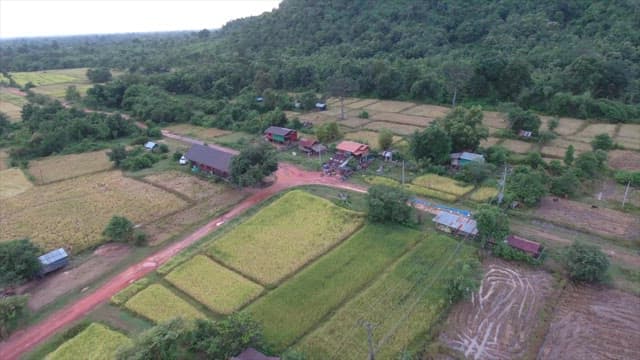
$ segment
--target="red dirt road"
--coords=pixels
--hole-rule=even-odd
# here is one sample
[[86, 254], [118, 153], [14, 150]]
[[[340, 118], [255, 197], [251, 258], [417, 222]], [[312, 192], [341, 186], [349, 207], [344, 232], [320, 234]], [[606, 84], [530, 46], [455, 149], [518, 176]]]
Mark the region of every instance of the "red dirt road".
[[360, 192], [367, 192], [366, 188], [351, 184], [345, 183], [334, 177], [323, 177], [320, 172], [311, 172], [302, 170], [290, 164], [280, 163], [276, 176], [276, 182], [268, 188], [253, 190], [253, 194], [225, 214], [211, 221], [190, 235], [127, 269], [110, 280], [95, 291], [54, 313], [40, 323], [15, 333], [8, 339], [0, 344], [0, 359], [7, 360], [17, 359], [23, 354], [30, 350], [64, 327], [81, 318], [131, 283], [145, 276], [183, 250], [215, 230], [224, 223], [236, 217], [255, 205], [281, 191], [294, 186], [316, 184]]

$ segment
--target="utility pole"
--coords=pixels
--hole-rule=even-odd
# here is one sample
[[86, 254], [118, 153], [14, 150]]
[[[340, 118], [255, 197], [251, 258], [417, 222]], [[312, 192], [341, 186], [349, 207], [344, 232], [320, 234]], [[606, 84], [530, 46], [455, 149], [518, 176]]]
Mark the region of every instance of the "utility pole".
[[360, 320], [359, 323], [360, 325], [365, 327], [367, 331], [368, 343], [369, 352], [368, 356], [368, 360], [375, 360], [375, 351], [373, 341], [373, 331], [375, 328], [377, 326], [365, 320]]
[[402, 164], [402, 185], [404, 185], [405, 181], [405, 162], [403, 159]]
[[504, 190], [506, 185], [507, 169], [507, 165], [505, 162], [504, 172], [502, 178], [500, 182], [500, 191], [498, 195], [498, 204], [499, 206], [502, 202], [504, 195]]
[[625, 204], [626, 203], [631, 181], [628, 181], [625, 191], [622, 203], [622, 208], [624, 208]]

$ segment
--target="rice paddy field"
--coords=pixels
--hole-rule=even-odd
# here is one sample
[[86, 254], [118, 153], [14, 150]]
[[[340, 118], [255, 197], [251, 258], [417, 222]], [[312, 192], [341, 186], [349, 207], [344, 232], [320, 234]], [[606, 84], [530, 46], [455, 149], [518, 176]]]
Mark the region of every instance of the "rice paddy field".
[[[33, 187], [33, 185], [26, 177], [21, 169], [14, 168], [4, 170], [0, 170], [0, 199], [7, 199], [25, 192]], [[2, 235], [0, 231], [0, 240]], [[0, 219], [0, 225], [2, 222], [0, 217]]]
[[171, 189], [180, 193], [194, 201], [199, 201], [226, 192], [230, 192], [237, 191], [224, 184], [215, 183], [205, 180], [187, 173], [172, 170], [158, 173], [146, 176], [143, 179], [160, 187]]
[[[380, 100], [376, 99], [355, 99], [355, 101], [349, 103], [348, 105], [346, 101], [345, 102], [345, 107], [347, 107], [351, 109], [361, 109], [365, 107], [367, 107], [378, 102]], [[340, 101], [336, 102], [334, 106], [337, 107], [341, 106], [340, 105]]]
[[433, 174], [428, 174], [419, 177], [413, 180], [413, 184], [419, 186], [442, 192], [443, 192], [455, 195], [459, 197], [464, 195], [473, 190], [473, 185], [466, 185], [448, 177], [440, 176]]
[[[371, 131], [358, 131], [354, 132], [344, 133], [344, 138], [348, 140], [358, 141], [359, 142], [368, 144], [372, 149], [376, 150], [380, 150], [378, 142], [379, 133]], [[402, 140], [402, 138], [394, 135], [393, 140], [394, 143], [398, 141]]]
[[572, 136], [580, 141], [589, 142], [597, 135], [602, 134], [607, 134], [612, 137], [614, 137], [618, 125], [614, 124], [605, 124], [599, 123], [601, 124], [590, 124], [576, 134]]
[[431, 105], [420, 105], [409, 108], [401, 112], [404, 114], [419, 116], [425, 117], [431, 119], [443, 117], [450, 111], [450, 108], [441, 106]]
[[156, 323], [166, 321], [176, 317], [181, 317], [188, 319], [206, 318], [205, 315], [187, 302], [176, 295], [164, 286], [157, 284], [153, 284], [135, 295], [125, 303], [125, 307], [136, 314], [148, 319]]
[[49, 96], [60, 100], [64, 100], [68, 86], [75, 85], [77, 90], [81, 96], [85, 96], [88, 89], [92, 88], [93, 85], [89, 84], [73, 83], [74, 84], [62, 83], [64, 84], [60, 84], [42, 85], [32, 89], [36, 93]]
[[136, 294], [148, 286], [152, 282], [146, 277], [138, 280], [128, 286], [110, 298], [110, 302], [115, 305], [119, 306], [123, 304]]
[[[458, 200], [458, 196], [451, 194], [412, 184], [405, 184], [403, 188], [408, 191], [417, 195], [436, 199], [451, 202]], [[400, 183], [396, 180], [384, 177], [378, 176], [368, 176], [363, 179], [368, 183], [374, 185], [385, 185], [389, 186], [402, 187]]]
[[366, 330], [363, 325], [363, 320], [375, 325], [373, 344], [378, 358], [391, 359], [418, 339], [422, 339], [439, 317], [448, 307], [447, 294], [447, 277], [452, 274], [457, 262], [476, 258], [473, 248], [456, 242], [452, 239], [438, 234], [428, 234], [428, 238], [421, 243], [356, 297], [337, 310], [325, 323], [303, 338], [295, 347], [307, 353], [309, 359], [364, 359], [368, 355]]
[[9, 168], [9, 163], [8, 165], [9, 159], [9, 154], [4, 150], [0, 150], [0, 171], [4, 170], [8, 168]]
[[77, 335], [64, 343], [54, 351], [45, 357], [46, 360], [65, 360], [74, 359], [109, 360], [114, 359], [117, 351], [121, 347], [128, 346], [132, 341], [122, 333], [112, 330], [105, 326], [99, 323], [92, 323]]
[[108, 158], [104, 150], [99, 151], [46, 157], [40, 160], [34, 160], [29, 162], [29, 172], [33, 177], [37, 184], [43, 184], [108, 170], [112, 168], [113, 164]]
[[371, 116], [371, 120], [403, 124], [406, 125], [410, 125], [424, 128], [434, 121], [434, 119], [423, 117], [418, 116], [408, 115], [397, 113], [378, 113]]
[[[213, 243], [209, 249], [209, 254], [221, 262], [265, 286], [276, 284], [295, 272], [301, 267], [325, 252], [346, 238], [362, 225], [362, 214], [339, 207], [329, 201], [299, 190], [294, 190], [284, 195]], [[295, 224], [306, 224], [299, 227]]]
[[0, 112], [6, 114], [11, 122], [19, 122], [21, 119], [21, 115], [22, 107], [10, 102], [4, 100], [0, 98]]
[[569, 118], [559, 118], [559, 126], [553, 131], [562, 136], [566, 136], [575, 134], [581, 128], [586, 125], [586, 121], [577, 119]]
[[137, 224], [150, 222], [185, 207], [187, 203], [175, 195], [151, 185], [124, 176], [118, 171], [109, 171], [35, 187], [3, 200], [0, 209], [0, 241], [26, 237], [30, 238], [45, 250], [49, 250], [63, 246], [69, 251], [75, 254], [104, 242], [102, 231], [113, 215], [125, 216]]
[[383, 129], [387, 129], [396, 134], [404, 136], [410, 135], [417, 131], [421, 130], [421, 128], [416, 126], [399, 124], [392, 123], [379, 121], [375, 121], [365, 125], [365, 129], [379, 131]]
[[222, 136], [231, 134], [233, 132], [229, 131], [215, 128], [210, 128], [192, 125], [190, 124], [177, 124], [165, 128], [164, 129], [176, 134], [195, 138], [204, 141], [213, 141], [213, 139]]
[[405, 252], [421, 238], [422, 234], [418, 231], [403, 227], [396, 227], [372, 224], [366, 226], [342, 244], [276, 289], [249, 306], [246, 310], [252, 314], [254, 318], [262, 323], [267, 341], [279, 351], [283, 350], [306, 333], [315, 325], [384, 271], [391, 263]]
[[339, 119], [338, 124], [345, 126], [349, 128], [358, 128], [367, 124], [371, 122], [371, 120], [369, 119], [363, 119], [356, 117], [351, 117], [344, 120], [340, 120]]
[[525, 154], [532, 150], [534, 144], [528, 142], [517, 140], [510, 139], [506, 139], [501, 143], [501, 147], [502, 146], [509, 150], [519, 154]]
[[27, 82], [32, 82], [36, 87], [44, 85], [67, 83], [88, 82], [86, 75], [87, 68], [75, 68], [73, 69], [47, 70], [30, 72], [21, 72], [11, 73], [12, 78], [14, 79], [19, 86], [24, 86]]
[[370, 110], [384, 112], [401, 112], [410, 108], [416, 106], [416, 104], [408, 102], [397, 101], [381, 100], [382, 101], [377, 101], [363, 107], [367, 110]]
[[187, 262], [179, 266], [164, 278], [170, 283], [218, 314], [230, 314], [258, 296], [264, 290], [261, 286], [220, 265], [203, 255], [198, 255]]
[[492, 199], [498, 195], [498, 191], [495, 187], [483, 186], [473, 192], [469, 197], [470, 200], [477, 202], [486, 202]]

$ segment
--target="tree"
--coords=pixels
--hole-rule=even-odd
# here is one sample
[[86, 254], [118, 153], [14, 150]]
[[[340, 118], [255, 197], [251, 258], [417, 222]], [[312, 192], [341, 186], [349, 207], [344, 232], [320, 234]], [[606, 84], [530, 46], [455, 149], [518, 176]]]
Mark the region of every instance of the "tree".
[[40, 248], [28, 239], [20, 239], [0, 242], [0, 287], [15, 285], [35, 277], [39, 271], [41, 266], [38, 257], [41, 252]]
[[418, 161], [426, 161], [435, 164], [444, 164], [449, 162], [449, 154], [451, 153], [452, 145], [451, 137], [447, 133], [442, 127], [434, 123], [421, 132], [415, 132], [410, 139], [410, 150], [414, 158]]
[[570, 144], [567, 149], [564, 156], [564, 161], [565, 165], [570, 166], [571, 166], [574, 160], [574, 156], [575, 150], [574, 146]]
[[480, 264], [477, 259], [468, 259], [465, 261], [460, 261], [455, 264], [454, 270], [450, 272], [449, 278], [447, 281], [447, 296], [450, 304], [453, 304], [461, 300], [469, 299], [474, 292], [479, 288], [481, 276], [482, 273]]
[[79, 100], [81, 99], [81, 95], [77, 89], [75, 85], [71, 85], [66, 88], [65, 93], [65, 100], [70, 102], [74, 102]]
[[582, 153], [576, 158], [575, 163], [575, 168], [579, 170], [579, 175], [583, 178], [592, 178], [597, 176], [599, 172], [603, 169], [604, 161], [606, 158], [606, 151], [604, 159], [602, 157], [602, 150], [597, 150], [597, 152], [586, 152]]
[[547, 193], [546, 182], [546, 177], [541, 172], [533, 170], [527, 166], [519, 166], [515, 167], [512, 175], [508, 177], [506, 189], [507, 193], [511, 195], [513, 199], [521, 202], [528, 206], [532, 206], [538, 203], [541, 198]]
[[540, 167], [542, 168], [545, 164], [545, 163], [540, 153], [536, 151], [532, 151], [527, 154], [525, 158], [525, 163], [534, 169], [538, 169]]
[[452, 107], [456, 107], [457, 95], [459, 90], [470, 80], [473, 75], [473, 70], [471, 66], [467, 64], [460, 62], [448, 62], [443, 65], [442, 70], [445, 78], [445, 82], [447, 89], [452, 95]]
[[113, 216], [110, 220], [103, 232], [103, 234], [109, 241], [122, 242], [128, 242], [134, 240], [134, 224], [130, 220], [125, 217], [119, 216]]
[[581, 183], [578, 177], [573, 169], [567, 169], [559, 176], [552, 178], [551, 183], [550, 192], [555, 195], [560, 196], [574, 196], [580, 188]]
[[559, 125], [559, 121], [558, 117], [553, 116], [548, 122], [548, 130], [550, 131], [554, 131]]
[[480, 237], [483, 242], [492, 241], [499, 242], [503, 240], [510, 232], [508, 215], [499, 208], [486, 204], [482, 204], [474, 216], [477, 223], [478, 232]]
[[318, 98], [314, 92], [305, 92], [300, 96], [300, 100], [299, 100], [301, 108], [304, 110], [310, 110], [314, 109], [317, 102], [318, 102]]
[[407, 192], [400, 188], [383, 185], [375, 185], [369, 188], [368, 195], [368, 215], [372, 222], [386, 223], [391, 222], [404, 224], [410, 221], [412, 208], [407, 203], [409, 196]]
[[29, 296], [23, 295], [0, 297], [0, 339], [6, 338], [14, 330], [21, 318], [25, 316], [28, 310], [27, 304]]
[[123, 360], [146, 360], [150, 359], [163, 360], [171, 360], [179, 358], [180, 345], [184, 340], [187, 330], [187, 323], [179, 317], [157, 325], [147, 330], [135, 337], [133, 343], [129, 346], [118, 351], [116, 358]]
[[581, 243], [576, 241], [570, 246], [566, 250], [564, 258], [566, 267], [572, 280], [592, 283], [602, 281], [605, 277], [609, 267], [610, 263], [607, 257], [598, 247], [591, 245]]
[[262, 144], [249, 146], [240, 152], [240, 154], [234, 157], [231, 162], [231, 181], [240, 186], [251, 186], [260, 183], [264, 177], [269, 175], [276, 171], [278, 166], [275, 150], [268, 144], [260, 143]]
[[457, 179], [460, 179], [466, 182], [469, 182], [477, 185], [481, 183], [492, 175], [496, 171], [496, 166], [490, 163], [481, 162], [477, 161], [473, 161], [466, 165], [460, 170], [456, 176]]
[[248, 347], [261, 348], [263, 343], [263, 336], [260, 324], [254, 320], [246, 313], [235, 313], [222, 320], [214, 321], [204, 320], [200, 319], [196, 321], [194, 329], [190, 331], [187, 337], [187, 346], [191, 353], [200, 354], [199, 358], [216, 359], [228, 359], [238, 354]]
[[111, 149], [107, 154], [108, 158], [109, 156], [110, 161], [114, 162], [115, 167], [120, 167], [122, 163], [127, 157], [128, 155], [126, 149], [123, 145], [116, 145], [111, 148]]
[[387, 129], [383, 129], [379, 132], [378, 137], [378, 144], [380, 148], [380, 149], [385, 150], [389, 149], [391, 146], [393, 142], [393, 133]]
[[496, 145], [489, 147], [486, 151], [486, 156], [487, 162], [494, 164], [498, 166], [501, 166], [505, 164], [509, 154], [509, 150], [504, 147], [500, 145]]
[[532, 132], [533, 136], [538, 136], [539, 129], [541, 124], [540, 118], [534, 113], [528, 110], [524, 110], [518, 107], [517, 107], [508, 112], [508, 120], [511, 128], [514, 133], [518, 134], [520, 130], [523, 130]]
[[487, 138], [489, 134], [488, 129], [482, 125], [483, 115], [482, 108], [478, 106], [474, 106], [469, 109], [462, 107], [457, 107], [450, 111], [445, 117], [439, 121], [441, 125], [450, 137], [452, 141], [452, 149], [454, 152], [469, 151], [475, 151], [479, 145], [480, 141]]
[[591, 142], [592, 147], [594, 151], [597, 150], [602, 150], [606, 151], [610, 150], [614, 148], [614, 144], [613, 141], [610, 136], [606, 133], [602, 133], [595, 136], [595, 137]]
[[328, 143], [336, 140], [342, 136], [342, 135], [336, 122], [328, 122], [330, 123], [325, 123], [318, 126], [315, 131], [316, 136], [320, 142], [324, 143]]
[[105, 68], [96, 68], [94, 69], [88, 69], [86, 74], [88, 79], [93, 83], [104, 83], [109, 81], [112, 79], [112, 75], [109, 69]]

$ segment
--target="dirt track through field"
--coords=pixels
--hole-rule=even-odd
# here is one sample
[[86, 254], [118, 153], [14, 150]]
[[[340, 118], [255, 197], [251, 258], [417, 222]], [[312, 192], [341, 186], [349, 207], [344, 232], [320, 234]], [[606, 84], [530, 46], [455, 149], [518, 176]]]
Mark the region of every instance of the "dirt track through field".
[[565, 290], [555, 311], [552, 322], [542, 347], [538, 354], [538, 360], [555, 359], [581, 360], [586, 359], [640, 359], [640, 297], [616, 290], [584, 286], [573, 286], [569, 285]]
[[235, 218], [250, 208], [270, 197], [288, 188], [303, 185], [322, 185], [360, 192], [367, 192], [366, 188], [343, 182], [338, 178], [322, 176], [320, 172], [311, 172], [302, 170], [290, 164], [280, 163], [276, 176], [276, 182], [269, 187], [252, 191], [252, 195], [238, 204], [227, 213], [211, 221], [188, 236], [125, 270], [111, 279], [95, 291], [54, 313], [41, 322], [15, 333], [8, 339], [0, 343], [0, 359], [7, 360], [17, 359], [23, 354], [30, 350], [60, 330], [83, 317], [102, 303], [109, 300], [115, 294], [133, 282], [143, 277], [156, 269], [181, 251], [188, 247], [212, 232], [225, 223]]
[[478, 292], [474, 293], [471, 300], [457, 305], [453, 308], [440, 338], [443, 343], [462, 354], [469, 359], [512, 359], [524, 356], [528, 346], [528, 342], [537, 322], [539, 312], [552, 291], [553, 283], [551, 276], [545, 272], [511, 265], [501, 261], [492, 261], [485, 265], [485, 274]]

